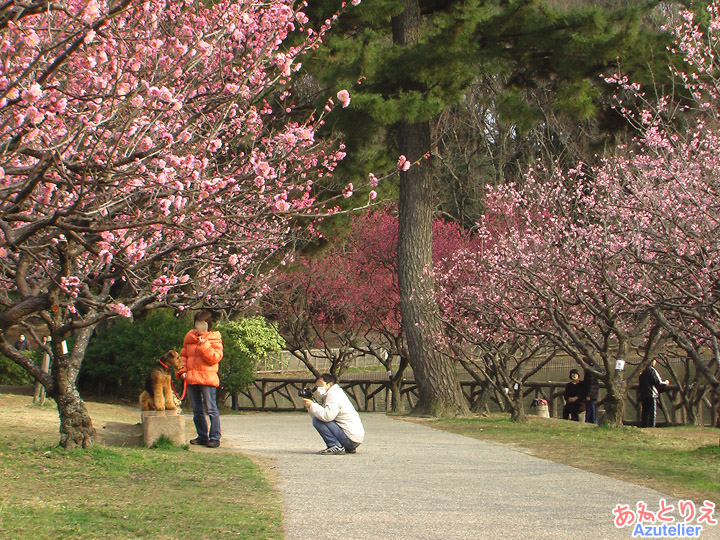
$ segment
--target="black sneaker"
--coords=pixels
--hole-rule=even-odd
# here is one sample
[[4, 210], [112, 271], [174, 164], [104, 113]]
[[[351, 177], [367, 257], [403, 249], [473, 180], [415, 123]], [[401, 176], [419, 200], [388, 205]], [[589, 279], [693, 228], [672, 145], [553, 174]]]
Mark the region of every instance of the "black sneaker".
[[218, 440], [209, 440], [206, 444], [207, 447], [212, 448], [216, 448], [220, 446], [220, 441]]
[[343, 447], [339, 445], [335, 446], [329, 447], [319, 452], [319, 454], [326, 455], [341, 455], [346, 453], [344, 447]]
[[353, 454], [356, 453], [357, 449], [356, 448], [350, 449], [345, 448], [345, 453], [349, 454]]
[[193, 439], [189, 441], [191, 445], [197, 445], [204, 446], [208, 445], [209, 440], [198, 437]]

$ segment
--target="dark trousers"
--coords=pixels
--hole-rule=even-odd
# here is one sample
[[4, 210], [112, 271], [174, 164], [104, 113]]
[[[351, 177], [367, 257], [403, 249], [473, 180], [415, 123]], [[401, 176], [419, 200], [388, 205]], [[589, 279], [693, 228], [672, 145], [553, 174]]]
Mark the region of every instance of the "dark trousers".
[[591, 400], [586, 401], [585, 420], [586, 423], [592, 423], [597, 424], [596, 401], [591, 399]]
[[657, 405], [657, 398], [641, 398], [641, 418], [640, 427], [644, 428], [649, 427], [656, 427]]
[[566, 402], [563, 408], [563, 419], [569, 419], [575, 421], [580, 421], [579, 415], [583, 412], [582, 404], [577, 402], [574, 403]]

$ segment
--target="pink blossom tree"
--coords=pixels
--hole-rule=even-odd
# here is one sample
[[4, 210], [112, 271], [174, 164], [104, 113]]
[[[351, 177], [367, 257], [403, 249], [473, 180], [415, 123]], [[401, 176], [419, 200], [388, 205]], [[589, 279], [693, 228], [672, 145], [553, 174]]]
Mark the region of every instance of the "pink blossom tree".
[[458, 250], [442, 269], [436, 270], [437, 282], [441, 289], [439, 296], [439, 307], [454, 358], [480, 386], [478, 396], [470, 402], [472, 410], [481, 411], [487, 408], [487, 404], [493, 394], [502, 411], [510, 411], [512, 420], [521, 422], [527, 420], [524, 405], [524, 383], [555, 357], [557, 348], [547, 339], [531, 332], [523, 331], [512, 323], [512, 314], [499, 302], [498, 291], [491, 276], [493, 269], [488, 265], [484, 247], [481, 242], [470, 249]]
[[538, 181], [530, 175], [522, 189], [507, 185], [492, 191], [486, 199], [486, 216], [478, 231], [486, 244], [484, 250], [463, 253], [456, 257], [456, 266], [445, 280], [461, 275], [466, 276], [448, 299], [445, 311], [457, 333], [499, 358], [514, 356], [513, 362], [517, 367], [513, 378], [503, 377], [498, 381], [516, 393], [508, 392], [509, 405], [515, 419], [522, 419], [520, 387], [530, 372], [523, 368], [536, 352], [542, 352], [543, 359], [551, 358], [553, 349], [564, 351], [605, 382], [608, 394], [605, 402], [608, 422], [614, 425], [622, 424], [627, 387], [625, 370], [615, 370], [616, 358], [626, 359], [632, 347], [643, 347], [653, 334], [647, 308], [640, 308], [627, 288], [622, 287], [613, 251], [608, 248], [611, 231], [595, 224], [588, 209], [581, 209], [576, 195], [583, 192], [581, 178], [574, 178], [573, 188], [566, 190], [560, 178]]
[[[73, 0], [62, 5], [37, 0], [27, 3], [9, 3], [0, 8], [0, 224], [0, 350], [40, 381], [58, 404], [62, 446], [92, 446], [95, 430], [74, 384], [94, 325], [105, 319], [160, 305], [230, 307], [251, 303], [276, 264], [290, 257], [292, 242], [315, 232], [310, 225], [319, 212], [320, 185], [344, 154], [341, 147], [316, 140], [315, 132], [323, 116], [301, 116], [293, 104], [291, 77], [305, 51], [319, 45], [326, 28], [308, 29], [306, 15], [291, 0], [265, 4], [222, 1], [209, 4], [152, 0], [114, 4], [96, 0]], [[16, 351], [8, 341], [7, 330], [18, 323], [39, 343], [41, 333], [52, 336], [53, 376], [48, 375]], [[291, 46], [283, 45], [291, 32], [304, 37]], [[337, 97], [345, 107], [351, 98], [344, 92]], [[61, 344], [67, 339], [71, 346], [67, 354]]]
[[[504, 332], [529, 333], [546, 337], [604, 380], [608, 393], [606, 404], [609, 424], [621, 424], [627, 385], [654, 356], [668, 351], [670, 339], [687, 354], [710, 385], [715, 406], [720, 402], [718, 362], [718, 263], [720, 256], [718, 233], [720, 138], [717, 129], [718, 94], [717, 63], [720, 6], [715, 2], [709, 7], [710, 21], [705, 33], [694, 23], [691, 12], [682, 13], [675, 30], [677, 37], [676, 49], [688, 69], [671, 68], [694, 103], [689, 106], [656, 88], [657, 101], [651, 103], [640, 88], [618, 75], [608, 78], [645, 104], [638, 112], [620, 105], [620, 111], [639, 128], [637, 139], [590, 169], [581, 164], [572, 171], [553, 170], [527, 176], [524, 187], [506, 186], [491, 193], [487, 201], [488, 215], [479, 233], [491, 245], [483, 254], [467, 253], [453, 272], [470, 271], [476, 276], [458, 293], [456, 320], [467, 321], [491, 305], [500, 315]], [[625, 370], [615, 368], [615, 359], [626, 360], [631, 351], [642, 360], [627, 378]]]
[[[683, 11], [670, 25], [676, 36], [673, 50], [680, 61], [670, 68], [680, 86], [690, 98], [683, 101], [668, 93], [662, 93], [656, 102], [647, 101], [645, 90], [620, 75], [609, 77], [609, 81], [645, 102], [645, 107], [637, 113], [621, 105], [620, 111], [636, 125], [642, 134], [632, 152], [606, 164], [598, 175], [601, 184], [617, 202], [605, 210], [606, 219], [625, 220], [636, 241], [628, 247], [628, 259], [642, 269], [647, 292], [646, 302], [651, 306], [654, 319], [690, 359], [709, 384], [716, 420], [720, 426], [720, 345], [720, 312], [718, 284], [720, 280], [720, 244], [718, 240], [720, 197], [720, 132], [717, 125], [720, 100], [718, 72], [720, 45], [720, 4], [714, 1], [708, 8], [709, 19], [704, 29], [696, 23], [692, 11]], [[698, 399], [688, 394], [687, 400]]]

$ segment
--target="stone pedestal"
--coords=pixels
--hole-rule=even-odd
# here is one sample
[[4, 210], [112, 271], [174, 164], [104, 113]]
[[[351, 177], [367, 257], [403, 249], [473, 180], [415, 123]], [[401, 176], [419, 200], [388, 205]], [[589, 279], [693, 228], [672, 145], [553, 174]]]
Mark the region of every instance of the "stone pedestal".
[[171, 410], [167, 411], [142, 411], [142, 421], [144, 441], [146, 446], [150, 447], [163, 435], [167, 437], [174, 444], [179, 446], [186, 444], [184, 427], [185, 421], [180, 410]]

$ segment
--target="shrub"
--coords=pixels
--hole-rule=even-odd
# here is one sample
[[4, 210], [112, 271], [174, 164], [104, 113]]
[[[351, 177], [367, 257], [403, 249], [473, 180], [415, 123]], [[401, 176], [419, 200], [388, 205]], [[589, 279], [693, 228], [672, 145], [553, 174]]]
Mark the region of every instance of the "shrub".
[[262, 360], [270, 353], [280, 351], [285, 343], [275, 327], [270, 324], [262, 317], [252, 317], [234, 321], [217, 323], [214, 328], [220, 332], [223, 338], [224, 356], [219, 367], [219, 377], [224, 391], [231, 393], [236, 393], [242, 390], [254, 380], [254, 371], [256, 363]]

